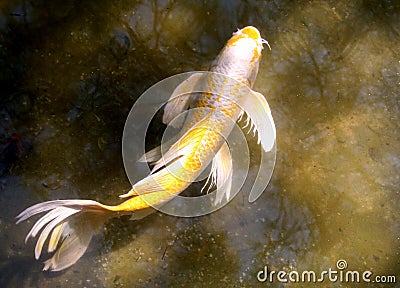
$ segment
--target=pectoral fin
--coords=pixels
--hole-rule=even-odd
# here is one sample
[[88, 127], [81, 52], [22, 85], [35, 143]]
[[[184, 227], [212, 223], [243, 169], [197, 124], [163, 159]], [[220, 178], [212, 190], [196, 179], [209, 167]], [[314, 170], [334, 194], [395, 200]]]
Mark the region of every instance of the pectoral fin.
[[270, 151], [273, 147], [275, 142], [276, 136], [276, 131], [274, 121], [268, 104], [266, 100], [262, 94], [258, 92], [253, 91], [242, 101], [241, 105], [244, 111], [250, 119], [251, 123], [251, 127], [258, 131], [258, 144], [260, 141], [264, 151]]
[[[168, 124], [177, 116], [182, 112], [188, 109], [192, 98], [193, 100], [193, 95], [187, 94], [187, 91], [193, 91], [196, 85], [198, 80], [204, 78], [203, 73], [195, 73], [176, 87], [169, 99], [164, 109], [163, 120], [163, 124]], [[175, 126], [183, 123], [177, 122], [179, 121], [174, 121], [173, 126]]]

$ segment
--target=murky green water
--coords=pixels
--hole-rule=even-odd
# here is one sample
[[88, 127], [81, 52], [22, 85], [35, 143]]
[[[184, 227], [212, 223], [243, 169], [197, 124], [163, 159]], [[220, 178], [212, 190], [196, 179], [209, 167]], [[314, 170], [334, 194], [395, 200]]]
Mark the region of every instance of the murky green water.
[[[36, 1], [7, 0], [0, 3], [0, 135], [2, 142], [14, 132], [22, 136], [25, 153], [10, 175], [0, 178], [0, 287], [212, 287], [282, 287], [282, 283], [258, 283], [257, 272], [267, 265], [270, 270], [296, 271], [337, 269], [336, 263], [340, 258], [347, 261], [349, 270], [372, 271], [374, 275], [397, 275], [397, 286], [400, 281], [400, 125], [400, 4], [395, 1]], [[247, 25], [255, 25], [272, 45], [272, 52], [265, 49], [255, 90], [267, 95], [278, 131], [277, 163], [271, 183], [261, 198], [249, 205], [241, 193], [226, 207], [208, 216], [190, 219], [176, 218], [157, 213], [136, 222], [123, 218], [108, 222], [80, 261], [63, 273], [42, 273], [42, 263], [33, 259], [34, 240], [24, 244], [24, 238], [33, 221], [15, 226], [15, 216], [28, 206], [41, 201], [60, 198], [88, 198], [111, 204], [118, 202], [117, 196], [131, 187], [122, 168], [121, 139], [124, 121], [132, 105], [144, 90], [161, 79], [180, 72], [206, 69], [234, 30]], [[352, 287], [356, 284], [325, 281], [317, 287]], [[369, 283], [368, 287], [395, 287], [396, 284]], [[161, 131], [155, 131], [152, 145], [156, 145]], [[310, 287], [301, 283], [287, 286]]]

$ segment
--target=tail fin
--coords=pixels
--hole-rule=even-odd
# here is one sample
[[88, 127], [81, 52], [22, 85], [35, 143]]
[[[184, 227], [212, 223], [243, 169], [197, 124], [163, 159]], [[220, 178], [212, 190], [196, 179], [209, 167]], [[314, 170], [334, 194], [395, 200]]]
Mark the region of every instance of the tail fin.
[[44, 212], [48, 212], [36, 222], [26, 237], [25, 242], [31, 237], [34, 238], [42, 230], [35, 247], [35, 259], [39, 258], [46, 239], [49, 237], [48, 252], [56, 252], [51, 258], [44, 262], [45, 266], [42, 270], [60, 271], [76, 263], [86, 250], [92, 237], [106, 220], [120, 214], [116, 213], [114, 207], [107, 206], [91, 200], [56, 200], [37, 204], [28, 208], [17, 216], [17, 224], [35, 215]]

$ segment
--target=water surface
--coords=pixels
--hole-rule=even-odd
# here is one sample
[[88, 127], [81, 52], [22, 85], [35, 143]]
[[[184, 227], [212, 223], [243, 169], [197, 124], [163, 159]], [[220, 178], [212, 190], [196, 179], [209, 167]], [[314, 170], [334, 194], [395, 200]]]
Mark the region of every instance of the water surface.
[[[256, 274], [267, 265], [270, 270], [296, 271], [337, 269], [336, 262], [341, 259], [347, 260], [349, 270], [372, 271], [374, 275], [395, 275], [400, 282], [400, 152], [400, 5], [395, 1], [125, 1], [33, 1], [7, 0], [0, 3], [0, 139], [3, 143], [14, 131], [22, 137], [24, 150], [23, 157], [9, 174], [0, 178], [0, 287], [211, 287], [266, 287], [271, 284], [258, 282]], [[121, 152], [121, 139], [124, 122], [132, 105], [142, 92], [158, 81], [180, 72], [207, 69], [232, 32], [247, 25], [255, 25], [272, 46], [272, 52], [265, 48], [255, 89], [265, 95], [270, 104], [277, 129], [278, 154], [274, 175], [264, 194], [253, 204], [247, 203], [246, 189], [224, 208], [210, 215], [191, 219], [177, 218], [157, 213], [135, 222], [126, 218], [114, 219], [106, 224], [81, 260], [64, 273], [41, 273], [42, 263], [33, 259], [34, 240], [24, 244], [24, 238], [34, 221], [15, 226], [15, 216], [28, 206], [46, 200], [68, 198], [88, 198], [111, 204], [119, 203], [117, 197], [131, 187], [124, 173]], [[156, 146], [164, 127], [155, 125], [149, 146]], [[353, 287], [348, 283], [330, 283], [324, 280], [320, 287]], [[393, 287], [397, 285], [371, 283], [369, 287]], [[275, 281], [273, 287], [285, 286]]]

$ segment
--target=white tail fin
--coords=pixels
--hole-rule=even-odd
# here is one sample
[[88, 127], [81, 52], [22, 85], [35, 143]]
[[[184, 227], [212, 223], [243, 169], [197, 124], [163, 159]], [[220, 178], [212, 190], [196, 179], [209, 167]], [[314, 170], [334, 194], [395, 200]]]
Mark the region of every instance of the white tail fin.
[[17, 224], [35, 215], [44, 212], [48, 212], [36, 222], [26, 237], [25, 242], [31, 237], [35, 237], [42, 230], [37, 242], [35, 249], [35, 259], [39, 258], [46, 239], [49, 237], [48, 252], [52, 252], [56, 251], [54, 255], [46, 261], [43, 270], [60, 271], [76, 263], [86, 250], [92, 237], [103, 223], [110, 218], [121, 214], [111, 211], [110, 207], [91, 200], [56, 200], [37, 204], [28, 208], [17, 216]]

